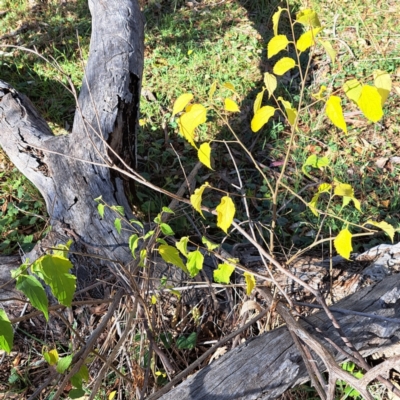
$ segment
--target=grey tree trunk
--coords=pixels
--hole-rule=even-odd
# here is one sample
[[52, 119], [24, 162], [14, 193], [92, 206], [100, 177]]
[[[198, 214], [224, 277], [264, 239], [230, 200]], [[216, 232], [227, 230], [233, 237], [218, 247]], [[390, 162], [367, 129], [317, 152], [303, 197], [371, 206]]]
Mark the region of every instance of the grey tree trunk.
[[37, 246], [29, 256], [33, 260], [42, 253], [44, 246], [53, 246], [60, 242], [66, 242], [69, 238], [75, 241], [76, 249], [126, 263], [131, 257], [127, 244], [129, 233], [123, 230], [119, 236], [113, 224], [116, 215], [107, 209], [103, 220], [97, 213], [94, 198], [101, 196], [108, 205], [124, 205], [127, 218], [131, 217], [128, 198], [133, 189], [105, 165], [121, 164], [104, 142], [105, 140], [126, 164], [134, 165], [135, 146], [144, 52], [144, 27], [142, 15], [137, 0], [88, 0], [92, 18], [92, 32], [89, 56], [71, 134], [55, 137], [46, 123], [26, 96], [14, 90], [8, 83], [0, 81], [0, 145], [17, 168], [38, 188], [46, 203], [52, 229], [41, 247]]

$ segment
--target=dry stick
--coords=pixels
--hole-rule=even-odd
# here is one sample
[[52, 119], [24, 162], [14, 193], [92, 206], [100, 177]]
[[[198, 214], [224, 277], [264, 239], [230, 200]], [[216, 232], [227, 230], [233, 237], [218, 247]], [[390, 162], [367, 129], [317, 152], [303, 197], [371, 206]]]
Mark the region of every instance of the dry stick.
[[[397, 356], [393, 357], [392, 357], [386, 360], [380, 364], [375, 367], [371, 369], [361, 378], [360, 382], [361, 382], [366, 385], [370, 383], [373, 380], [378, 379], [379, 375], [384, 373], [391, 369], [393, 369], [396, 365], [396, 367], [400, 366], [400, 355]], [[398, 389], [393, 385], [392, 383], [392, 387], [396, 389]], [[393, 389], [391, 390], [394, 391]]]
[[220, 341], [207, 351], [200, 357], [186, 368], [185, 370], [180, 373], [171, 381], [161, 389], [147, 398], [147, 400], [156, 400], [185, 378], [206, 359], [215, 352], [218, 348], [226, 343], [245, 330], [258, 320], [265, 316], [269, 312], [268, 307], [242, 327], [220, 340]]
[[[286, 322], [288, 330], [293, 332], [298, 338], [305, 342], [308, 347], [317, 353], [327, 368], [330, 376], [328, 388], [327, 399], [330, 400], [334, 398], [332, 395], [332, 388], [334, 396], [335, 383], [338, 378], [342, 379], [346, 381], [364, 396], [365, 399], [370, 400], [374, 400], [366, 388], [367, 387], [361, 385], [359, 380], [339, 367], [331, 353], [314, 337], [296, 321], [287, 308], [282, 303], [278, 303], [276, 306], [278, 312]], [[272, 303], [273, 299], [272, 293], [270, 293], [269, 289], [262, 289], [258, 288], [257, 290], [266, 298], [268, 303]]]
[[[71, 306], [85, 305], [89, 305], [106, 303], [110, 303], [114, 300], [112, 299], [100, 299], [98, 300], [94, 299], [92, 300], [76, 301], [71, 303]], [[43, 312], [38, 310], [30, 313], [21, 317], [15, 318], [11, 320], [10, 321], [11, 324], [15, 324], [22, 321], [33, 318], [42, 314], [43, 314]], [[67, 307], [61, 304], [56, 304], [58, 305], [53, 305], [48, 307], [48, 310], [52, 312], [56, 311], [61, 308], [67, 308]]]
[[99, 389], [102, 383], [103, 378], [105, 374], [116, 357], [119, 350], [123, 345], [129, 332], [137, 310], [138, 301], [135, 298], [133, 308], [129, 313], [128, 319], [126, 323], [125, 329], [119, 340], [113, 349], [110, 355], [108, 355], [106, 363], [102, 367], [100, 371], [97, 375], [95, 384], [92, 390], [90, 395], [89, 400], [93, 400]]
[[118, 306], [123, 294], [123, 290], [121, 288], [115, 295], [107, 313], [103, 318], [97, 328], [93, 332], [87, 342], [85, 347], [84, 347], [74, 356], [73, 361], [74, 364], [69, 373], [65, 376], [53, 398], [53, 400], [57, 400], [61, 396], [63, 392], [65, 387], [73, 376], [77, 373], [85, 361], [87, 357], [92, 350], [92, 348], [99, 337], [106, 327], [108, 322], [113, 315], [115, 310]]

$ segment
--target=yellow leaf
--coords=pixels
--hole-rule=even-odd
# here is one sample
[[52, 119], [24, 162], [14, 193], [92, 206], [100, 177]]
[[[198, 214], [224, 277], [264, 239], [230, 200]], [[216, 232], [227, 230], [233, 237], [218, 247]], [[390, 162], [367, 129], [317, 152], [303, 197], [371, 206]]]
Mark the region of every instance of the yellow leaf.
[[210, 88], [209, 93], [209, 100], [211, 101], [215, 93], [217, 87], [217, 83], [218, 82], [214, 81]]
[[338, 183], [335, 186], [334, 193], [335, 195], [344, 197], [348, 197], [353, 198], [354, 196], [354, 191], [353, 187], [350, 184]]
[[372, 220], [368, 220], [366, 223], [377, 227], [383, 230], [390, 238], [392, 242], [393, 243], [395, 231], [394, 227], [390, 224], [384, 221], [378, 222]]
[[240, 110], [236, 102], [233, 100], [229, 98], [226, 98], [224, 102], [225, 108], [226, 111], [233, 112], [240, 112]]
[[151, 304], [154, 305], [157, 303], [157, 297], [154, 295], [152, 295], [151, 298]]
[[275, 37], [278, 33], [278, 27], [280, 18], [282, 11], [287, 10], [285, 9], [280, 8], [282, 7], [278, 7], [278, 11], [275, 12], [272, 18], [273, 23], [273, 27], [274, 35]]
[[339, 182], [338, 184], [337, 182], [334, 191], [334, 195], [340, 196], [343, 197], [343, 208], [351, 202], [349, 201], [353, 201], [354, 205], [355, 206], [357, 210], [361, 212], [361, 206], [359, 200], [354, 197], [354, 191], [353, 187], [349, 184], [345, 184]]
[[246, 294], [249, 296], [256, 285], [256, 283], [254, 275], [250, 273], [246, 272], [244, 272], [244, 275], [246, 283]]
[[115, 397], [117, 393], [118, 392], [114, 390], [114, 391], [111, 392], [108, 397], [108, 400], [113, 400]]
[[341, 101], [340, 97], [331, 95], [333, 96], [330, 96], [326, 103], [326, 114], [332, 123], [337, 127], [347, 133], [347, 126], [344, 118], [343, 111], [341, 105]]
[[292, 107], [291, 103], [285, 100], [281, 97], [279, 97], [278, 100], [281, 101], [282, 105], [284, 106], [288, 121], [291, 124], [289, 125], [294, 125], [297, 115], [297, 111], [296, 109]]
[[139, 126], [141, 126], [141, 127], [145, 125], [146, 123], [146, 119], [139, 119]]
[[357, 104], [360, 109], [363, 113], [366, 118], [373, 122], [379, 121], [383, 116], [382, 103], [382, 99], [379, 93], [377, 88], [365, 84], [362, 88], [361, 94], [358, 100]]
[[301, 52], [303, 52], [313, 45], [315, 44], [315, 39], [317, 35], [322, 29], [321, 27], [317, 27], [317, 28], [312, 29], [302, 34], [296, 43], [296, 48]]
[[257, 111], [253, 118], [251, 122], [251, 128], [253, 132], [256, 132], [260, 130], [264, 124], [266, 124], [269, 120], [274, 114], [275, 113], [275, 109], [273, 107], [269, 106], [264, 106]]
[[270, 98], [272, 94], [273, 94], [277, 87], [277, 79], [274, 75], [267, 72], [265, 73], [264, 74], [264, 83], [266, 88], [268, 92], [268, 97]]
[[351, 251], [353, 250], [351, 240], [352, 242], [352, 235], [348, 229], [343, 229], [337, 236], [334, 241], [334, 244], [335, 248], [339, 255], [346, 259], [350, 258]]
[[296, 65], [295, 61], [291, 58], [287, 57], [283, 57], [285, 58], [280, 59], [275, 65], [273, 69], [274, 74], [278, 75], [282, 75], [286, 73], [288, 71], [296, 66]]
[[235, 88], [233, 84], [229, 82], [225, 82], [223, 85], [223, 87], [224, 87], [232, 91], [233, 92], [235, 92]]
[[308, 204], [309, 207], [313, 214], [318, 217], [317, 207], [317, 203], [319, 198], [319, 193], [318, 193], [314, 195], [312, 199]]
[[196, 147], [194, 140], [194, 132], [197, 127], [201, 124], [206, 122], [206, 115], [207, 111], [205, 107], [200, 104], [194, 104], [191, 108], [189, 112], [184, 113], [180, 118], [178, 124], [180, 128], [180, 132], [193, 147]]
[[315, 28], [316, 27], [321, 27], [321, 24], [318, 17], [317, 13], [311, 9], [306, 9], [297, 13], [296, 17], [296, 21], [304, 25], [310, 25]]
[[210, 169], [212, 169], [211, 164], [211, 147], [209, 143], [202, 143], [199, 149], [198, 150], [198, 157], [200, 161], [201, 162]]
[[263, 91], [258, 93], [254, 102], [253, 108], [254, 112], [255, 115], [257, 112], [261, 107], [262, 102], [265, 89]]
[[354, 102], [357, 103], [362, 91], [362, 86], [360, 82], [356, 79], [351, 79], [353, 80], [346, 81], [343, 86], [343, 89], [347, 97]]
[[275, 36], [269, 41], [267, 49], [268, 51], [268, 58], [270, 58], [279, 53], [280, 51], [285, 49], [289, 43], [288, 39], [287, 39], [286, 35], [279, 35]]
[[231, 198], [225, 195], [221, 200], [220, 204], [216, 207], [217, 217], [217, 226], [219, 227], [226, 233], [231, 225], [235, 214], [235, 206]]
[[187, 50], [189, 51], [187, 53], [189, 57], [193, 52], [195, 50], [189, 49], [191, 50]]
[[314, 94], [311, 96], [318, 100], [322, 100], [327, 89], [325, 85], [322, 85], [318, 93], [316, 94]]
[[205, 184], [204, 184], [199, 188], [195, 190], [194, 194], [190, 196], [190, 201], [194, 209], [200, 213], [203, 218], [205, 218], [203, 214], [201, 209], [202, 197], [203, 193], [206, 188], [210, 186], [207, 181]]
[[379, 70], [375, 70], [374, 73], [374, 83], [378, 91], [381, 96], [381, 105], [383, 106], [388, 97], [392, 87], [392, 83], [391, 81], [390, 74], [385, 71]]
[[193, 98], [193, 94], [189, 93], [185, 93], [185, 94], [180, 95], [175, 102], [173, 108], [173, 112], [172, 116], [173, 116], [182, 111], [183, 111], [186, 106]]
[[167, 245], [164, 244], [160, 245], [158, 249], [159, 253], [164, 261], [168, 263], [172, 264], [180, 268], [185, 272], [188, 273], [188, 271], [186, 267], [183, 263], [181, 258], [180, 258], [178, 250], [174, 247]]
[[324, 47], [325, 51], [330, 58], [332, 63], [334, 63], [336, 58], [336, 52], [329, 41], [325, 41], [320, 39], [319, 42], [323, 47]]
[[318, 193], [330, 193], [332, 186], [333, 185], [326, 183], [322, 183], [324, 184], [319, 185], [318, 189]]
[[47, 352], [43, 352], [43, 355], [48, 364], [52, 366], [57, 364], [59, 360], [59, 355], [57, 349], [53, 349]]

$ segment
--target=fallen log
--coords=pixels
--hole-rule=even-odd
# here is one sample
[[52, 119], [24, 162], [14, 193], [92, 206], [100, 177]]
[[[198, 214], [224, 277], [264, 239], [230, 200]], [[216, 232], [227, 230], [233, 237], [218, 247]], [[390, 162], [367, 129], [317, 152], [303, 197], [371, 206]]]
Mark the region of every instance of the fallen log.
[[[303, 360], [287, 328], [283, 326], [246, 342], [205, 367], [166, 394], [164, 388], [147, 399], [152, 400], [159, 398], [164, 400], [175, 399], [205, 400], [274, 399], [287, 390], [309, 379]], [[367, 287], [335, 304], [334, 309], [347, 310], [348, 313], [333, 312], [345, 334], [364, 357], [400, 344], [400, 273], [387, 278], [375, 285]], [[301, 325], [320, 339], [339, 362], [345, 361], [346, 357], [335, 349], [325, 338], [331, 340], [340, 347], [345, 346], [339, 334], [325, 314], [320, 312], [300, 321]], [[359, 314], [352, 314], [352, 312], [371, 314], [382, 317], [381, 319]], [[319, 369], [324, 371], [324, 366], [320, 359], [316, 359]]]

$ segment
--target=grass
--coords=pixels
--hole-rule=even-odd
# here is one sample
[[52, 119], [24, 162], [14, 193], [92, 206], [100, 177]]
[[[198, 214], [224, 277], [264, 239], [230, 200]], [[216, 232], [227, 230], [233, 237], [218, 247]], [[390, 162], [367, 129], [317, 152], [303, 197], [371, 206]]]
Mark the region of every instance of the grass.
[[[263, 72], [270, 72], [273, 64], [266, 56], [266, 44], [272, 36], [271, 17], [280, 3], [272, 1], [227, 0], [223, 2], [204, 0], [198, 4], [176, 0], [144, 2], [143, 7], [146, 19], [145, 62], [139, 143], [139, 172], [161, 187], [176, 192], [184, 180], [183, 165], [186, 175], [197, 161], [196, 154], [178, 133], [177, 124], [171, 116], [173, 102], [181, 93], [192, 92], [198, 102], [207, 102], [209, 89], [214, 81], [233, 84], [241, 112], [228, 120], [246, 148], [250, 149], [273, 185], [288, 150], [289, 128], [279, 116], [255, 135], [250, 129], [254, 99], [262, 86]], [[391, 73], [394, 88], [386, 105], [384, 119], [376, 124], [369, 123], [350, 103], [346, 109], [350, 132], [345, 136], [325, 119], [320, 104], [309, 106], [301, 118], [298, 132], [295, 136], [283, 181], [308, 203], [315, 192], [317, 182], [331, 182], [335, 179], [351, 184], [362, 205], [362, 214], [336, 200], [331, 203], [331, 211], [352, 224], [361, 224], [369, 219], [387, 221], [399, 230], [400, 204], [400, 165], [390, 159], [400, 155], [400, 119], [399, 114], [400, 74], [400, 35], [397, 18], [400, 13], [400, 6], [396, 0], [381, 2], [370, 0], [342, 1], [310, 0], [301, 4], [316, 9], [325, 28], [322, 36], [331, 42], [337, 53], [335, 65], [331, 65], [324, 51], [318, 50], [314, 53], [305, 91], [305, 98], [310, 105], [322, 85], [339, 90], [347, 79], [355, 78], [369, 83], [374, 69], [382, 69]], [[90, 20], [86, 1], [76, 0], [63, 4], [54, 0], [34, 5], [24, 0], [0, 0], [0, 11], [7, 11], [0, 19], [0, 34], [3, 43], [35, 48], [47, 58], [54, 58], [79, 89], [82, 78], [82, 63], [87, 59], [90, 36]], [[0, 77], [29, 96], [56, 134], [66, 133], [71, 129], [75, 108], [74, 102], [61, 83], [67, 83], [53, 68], [35, 56], [20, 49], [2, 47], [0, 51]], [[42, 235], [45, 226], [38, 216], [45, 216], [43, 202], [27, 180], [19, 175], [2, 154], [2, 170], [0, 177], [0, 251], [7, 253], [15, 252], [20, 245], [25, 252]], [[276, 234], [279, 238], [280, 251], [287, 255], [310, 244], [321, 223], [300, 200], [284, 189], [278, 192], [278, 209], [282, 208], [277, 219]], [[272, 196], [266, 183], [237, 144], [229, 143], [248, 199], [249, 211], [237, 200], [237, 218], [241, 221], [249, 219], [268, 225], [272, 218]], [[203, 168], [197, 179], [197, 187], [207, 181], [218, 189], [238, 195], [232, 184], [238, 185], [235, 166], [224, 144], [219, 141], [213, 153], [215, 164], [214, 171]], [[212, 240], [221, 241], [224, 237], [212, 218], [202, 219], [188, 207], [182, 207], [171, 224], [178, 236], [196, 236], [193, 225], [202, 232], [206, 231]], [[143, 219], [151, 221], [169, 199], [144, 188], [138, 195]], [[232, 136], [216, 113], [210, 112], [209, 120], [199, 133], [201, 140], [232, 140]], [[294, 104], [298, 104], [300, 81], [296, 74], [287, 74], [280, 81], [277, 93]], [[330, 166], [322, 171], [313, 168], [310, 173], [314, 179], [307, 179], [300, 169], [310, 154], [329, 157]], [[359, 252], [389, 239], [382, 234], [354, 242], [354, 250]], [[325, 237], [336, 234], [344, 225], [341, 220], [327, 218], [320, 233]], [[214, 208], [219, 203], [220, 193], [212, 192], [205, 195], [204, 204]], [[282, 19], [280, 33], [289, 32], [288, 20]], [[238, 240], [233, 233], [224, 244], [232, 247]], [[222, 88], [219, 101], [232, 93]], [[297, 393], [294, 398], [313, 398], [315, 391], [302, 397]], [[269, 239], [269, 232], [267, 228], [263, 232], [264, 239]], [[300, 1], [292, 5], [294, 11], [300, 6]], [[321, 198], [321, 204], [327, 204], [326, 198]]]

